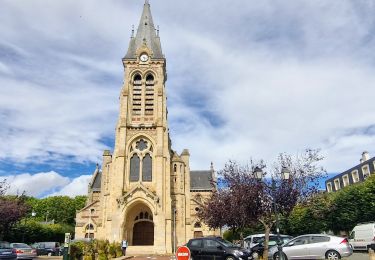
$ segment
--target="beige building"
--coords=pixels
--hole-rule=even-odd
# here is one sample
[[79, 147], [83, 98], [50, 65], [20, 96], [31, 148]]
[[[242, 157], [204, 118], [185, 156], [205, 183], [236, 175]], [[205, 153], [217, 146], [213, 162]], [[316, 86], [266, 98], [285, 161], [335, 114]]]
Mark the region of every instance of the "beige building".
[[210, 195], [213, 190], [212, 182], [214, 175], [213, 167], [206, 171], [191, 171], [189, 165], [190, 155], [187, 148], [179, 154], [172, 150], [167, 118], [166, 73], [166, 60], [162, 52], [159, 34], [155, 29], [148, 1], [146, 0], [136, 35], [132, 35], [127, 53], [123, 59], [124, 71], [124, 82], [120, 95], [120, 109], [116, 132], [114, 152], [104, 151], [102, 166], [96, 168], [89, 186], [87, 205], [77, 213], [76, 219], [75, 238], [88, 237], [113, 241], [129, 240], [129, 252], [158, 253], [170, 253], [179, 245], [186, 243], [190, 238], [208, 235], [219, 235], [218, 230], [211, 230], [198, 220], [196, 215], [204, 198]]

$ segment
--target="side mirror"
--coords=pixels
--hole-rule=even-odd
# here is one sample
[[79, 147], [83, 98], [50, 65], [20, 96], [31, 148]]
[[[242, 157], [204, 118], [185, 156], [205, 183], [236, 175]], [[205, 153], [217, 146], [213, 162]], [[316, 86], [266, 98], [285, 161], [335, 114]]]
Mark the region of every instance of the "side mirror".
[[294, 244], [294, 242], [290, 242], [292, 243], [288, 243], [287, 246], [293, 246]]
[[218, 248], [216, 249], [223, 250], [223, 248], [221, 245], [216, 247]]

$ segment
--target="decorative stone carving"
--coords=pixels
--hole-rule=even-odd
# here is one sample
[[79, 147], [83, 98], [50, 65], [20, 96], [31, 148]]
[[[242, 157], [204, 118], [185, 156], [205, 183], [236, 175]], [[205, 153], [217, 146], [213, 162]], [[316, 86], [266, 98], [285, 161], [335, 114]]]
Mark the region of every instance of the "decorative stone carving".
[[153, 202], [155, 210], [154, 214], [157, 215], [158, 211], [157, 209], [161, 207], [160, 200], [160, 199], [156, 194], [156, 192], [152, 192], [146, 187], [141, 183], [139, 183], [129, 191], [122, 196], [116, 199], [119, 208], [126, 205], [135, 199], [136, 199], [143, 196], [136, 196], [136, 192], [141, 192], [145, 197], [150, 199]]

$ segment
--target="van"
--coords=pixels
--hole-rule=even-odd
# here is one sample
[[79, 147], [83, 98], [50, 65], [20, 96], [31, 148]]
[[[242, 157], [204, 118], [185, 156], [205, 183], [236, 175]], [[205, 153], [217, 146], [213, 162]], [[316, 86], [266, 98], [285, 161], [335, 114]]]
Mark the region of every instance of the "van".
[[[254, 235], [250, 235], [244, 238], [244, 248], [251, 250], [253, 247], [259, 243], [259, 241], [263, 240], [265, 236], [265, 234], [252, 234]], [[274, 236], [274, 234], [270, 234], [270, 236]]]
[[372, 222], [368, 223], [361, 223], [356, 225], [351, 232], [349, 236], [349, 242], [350, 244], [353, 248], [353, 250], [366, 250], [371, 249], [369, 248], [375, 249], [375, 222]]

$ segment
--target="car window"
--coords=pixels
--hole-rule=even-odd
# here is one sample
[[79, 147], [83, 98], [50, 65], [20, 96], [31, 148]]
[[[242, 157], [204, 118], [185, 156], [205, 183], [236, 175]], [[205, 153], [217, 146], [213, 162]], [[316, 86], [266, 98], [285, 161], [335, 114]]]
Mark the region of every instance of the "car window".
[[253, 243], [260, 243], [258, 242], [264, 239], [264, 237], [254, 237], [253, 239]]
[[326, 236], [312, 236], [310, 239], [312, 244], [313, 243], [317, 243], [326, 242], [330, 241], [330, 238]]
[[202, 240], [200, 239], [198, 240], [192, 240], [190, 245], [192, 246], [190, 247], [202, 247]]
[[306, 244], [310, 243], [307, 241], [309, 241], [307, 236], [303, 236], [305, 237], [301, 237], [296, 239], [289, 242], [288, 245], [292, 244], [292, 243], [294, 244], [290, 246], [294, 246]]
[[269, 241], [269, 246], [273, 246], [277, 245], [277, 241], [271, 240], [273, 241]]
[[230, 242], [219, 237], [220, 238], [217, 238], [218, 241], [222, 243], [225, 247], [235, 247], [235, 245]]
[[352, 231], [349, 236], [350, 239], [354, 239], [355, 237], [355, 231]]
[[210, 249], [215, 248], [216, 248], [221, 245], [217, 242], [213, 240], [204, 240], [204, 248], [212, 248]]
[[292, 238], [288, 237], [283, 237], [282, 239], [283, 243], [285, 243], [289, 242]]
[[9, 243], [8, 242], [0, 241], [0, 249], [10, 249], [11, 247]]
[[30, 248], [30, 246], [26, 244], [22, 243], [14, 243], [12, 244], [13, 248]]

